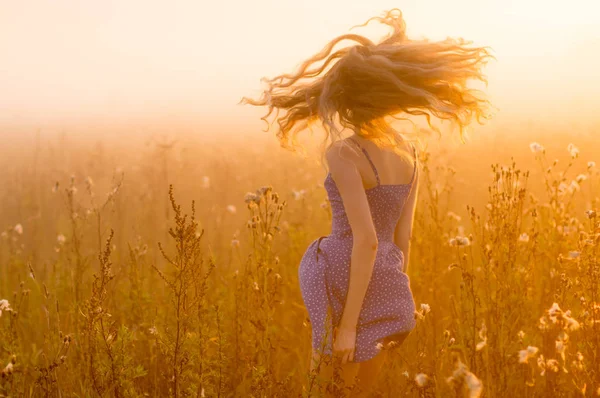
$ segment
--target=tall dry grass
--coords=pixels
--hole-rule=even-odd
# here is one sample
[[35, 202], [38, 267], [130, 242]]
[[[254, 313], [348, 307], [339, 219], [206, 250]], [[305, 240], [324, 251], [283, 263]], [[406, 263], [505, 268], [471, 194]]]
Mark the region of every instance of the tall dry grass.
[[[342, 391], [309, 373], [310, 328], [297, 283], [297, 264], [310, 241], [329, 232], [330, 213], [319, 167], [260, 140], [214, 143], [188, 137], [156, 138], [145, 142], [77, 141], [68, 137], [35, 137], [24, 145], [6, 150], [0, 162], [2, 190], [0, 197], [0, 396], [21, 397], [97, 396], [108, 397], [229, 397], [233, 396], [274, 397], [308, 396], [322, 390]], [[597, 156], [600, 152], [591, 129], [574, 131], [529, 127], [514, 127], [512, 134], [493, 130], [472, 139], [467, 145], [431, 140], [428, 150], [421, 153], [422, 180], [409, 271], [417, 308], [418, 327], [400, 347], [381, 347], [390, 354], [378, 387], [379, 396], [561, 397], [600, 395], [600, 312], [598, 250], [600, 237]]]

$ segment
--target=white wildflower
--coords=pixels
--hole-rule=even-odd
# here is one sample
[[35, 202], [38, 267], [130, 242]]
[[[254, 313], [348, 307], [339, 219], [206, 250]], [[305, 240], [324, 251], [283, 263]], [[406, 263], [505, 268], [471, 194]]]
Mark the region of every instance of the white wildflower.
[[487, 328], [484, 321], [482, 324], [480, 331], [479, 329], [479, 336], [482, 340], [476, 346], [476, 350], [479, 351], [483, 349], [487, 344]]
[[580, 183], [584, 181], [587, 180], [587, 176], [583, 174], [579, 174], [576, 178], [575, 181], [578, 181], [576, 182]]
[[572, 193], [580, 190], [580, 186], [578, 182], [574, 180], [570, 183], [568, 190]]
[[481, 381], [471, 372], [470, 372], [465, 364], [457, 358], [455, 361], [455, 369], [452, 375], [446, 379], [447, 383], [455, 387], [464, 386], [463, 388], [466, 388], [467, 395], [460, 395], [463, 396], [467, 396], [470, 398], [477, 398], [481, 396], [483, 389], [483, 385]]
[[383, 344], [380, 342], [376, 344], [376, 349], [378, 350], [382, 350], [383, 348]]
[[563, 194], [568, 190], [569, 190], [569, 186], [564, 182], [561, 182], [558, 187], [557, 189], [558, 193], [562, 195]]
[[519, 241], [522, 242], [529, 242], [529, 238], [530, 239], [528, 234], [526, 233], [522, 233], [519, 237]]
[[237, 211], [236, 207], [233, 205], [228, 205], [226, 209], [227, 209], [227, 211], [231, 214], [235, 214]]
[[405, 371], [401, 374], [407, 378], [409, 377], [409, 372], [405, 370]]
[[539, 350], [537, 347], [533, 346], [529, 346], [525, 349], [519, 351], [519, 363], [528, 363], [528, 360], [536, 355]]
[[543, 152], [545, 151], [544, 147], [540, 144], [536, 142], [532, 142], [530, 145], [530, 148], [533, 153], [538, 153]]
[[303, 199], [306, 193], [306, 190], [304, 189], [302, 189], [298, 191], [294, 190], [292, 192], [295, 200], [299, 200]]
[[22, 235], [23, 233], [23, 228], [22, 224], [18, 223], [20, 224], [15, 225], [14, 230], [17, 234]]
[[576, 258], [580, 257], [581, 253], [582, 252], [576, 251], [570, 251], [568, 255], [568, 257], [572, 259], [576, 259]]
[[469, 238], [468, 237], [460, 236], [456, 236], [456, 237], [449, 240], [449, 244], [452, 246], [469, 246], [471, 243]]
[[59, 234], [57, 237], [57, 242], [59, 245], [63, 245], [66, 241], [66, 238], [63, 234]]
[[421, 311], [425, 314], [429, 313], [430, 311], [431, 310], [429, 305], [424, 303], [422, 303], [420, 307], [421, 307]]
[[2, 315], [3, 311], [11, 311], [10, 304], [7, 299], [4, 299], [0, 300], [0, 318]]
[[567, 149], [570, 154], [572, 158], [577, 158], [579, 154], [579, 150], [574, 144], [570, 143], [567, 148]]
[[94, 183], [91, 177], [87, 176], [85, 180], [85, 183], [88, 189], [91, 189], [94, 185]]
[[429, 379], [429, 378], [426, 374], [422, 373], [418, 373], [415, 377], [415, 383], [420, 387], [424, 387], [427, 383]]
[[455, 220], [455, 221], [459, 222], [461, 221], [461, 217], [455, 213], [451, 211], [447, 213], [447, 216], [451, 219]]
[[522, 340], [525, 336], [525, 332], [521, 330], [521, 331], [518, 332], [517, 335], [519, 338], [520, 339]]
[[596, 164], [594, 161], [589, 161], [587, 165], [588, 169], [593, 168], [597, 165]]

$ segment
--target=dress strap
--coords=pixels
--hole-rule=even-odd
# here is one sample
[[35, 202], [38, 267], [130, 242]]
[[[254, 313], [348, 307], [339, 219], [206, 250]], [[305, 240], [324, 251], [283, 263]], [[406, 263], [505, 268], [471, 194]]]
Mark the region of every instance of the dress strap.
[[378, 172], [371, 158], [366, 150], [356, 141], [352, 138], [348, 138], [357, 145], [362, 151], [369, 162], [372, 168], [376, 178], [377, 184], [378, 185], [380, 185], [380, 180]]
[[409, 143], [413, 150], [414, 156], [414, 169], [413, 174], [411, 179], [410, 184], [412, 184], [416, 175], [417, 171], [417, 162], [418, 158], [416, 148], [412, 143]]

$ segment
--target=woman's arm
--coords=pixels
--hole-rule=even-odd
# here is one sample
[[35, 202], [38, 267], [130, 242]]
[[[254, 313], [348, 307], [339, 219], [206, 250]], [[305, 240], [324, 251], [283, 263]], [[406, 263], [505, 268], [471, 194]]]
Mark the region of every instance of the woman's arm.
[[413, 186], [405, 204], [400, 218], [396, 226], [394, 240], [397, 246], [402, 250], [404, 257], [403, 271], [406, 273], [408, 268], [410, 245], [410, 240], [412, 235], [412, 231], [417, 195], [418, 195], [419, 177], [417, 172], [414, 177]]
[[340, 193], [346, 214], [353, 233], [353, 244], [351, 256], [349, 288], [344, 309], [334, 344], [334, 351], [342, 355], [342, 362], [353, 359], [357, 323], [367, 289], [371, 278], [378, 245], [377, 236], [365, 190], [363, 185], [361, 176], [356, 166], [358, 156], [352, 149], [340, 144], [336, 144], [327, 152], [327, 159], [332, 177]]

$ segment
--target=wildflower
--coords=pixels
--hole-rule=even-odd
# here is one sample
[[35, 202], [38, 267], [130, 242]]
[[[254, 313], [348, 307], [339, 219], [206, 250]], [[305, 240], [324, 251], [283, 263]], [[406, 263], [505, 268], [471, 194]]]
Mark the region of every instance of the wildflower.
[[250, 204], [250, 203], [254, 203], [258, 204], [260, 202], [260, 198], [257, 194], [250, 192], [248, 192], [245, 196], [244, 202]]
[[567, 148], [572, 158], [577, 158], [579, 154], [579, 149], [576, 147], [571, 143], [570, 143]]
[[572, 366], [578, 370], [583, 370], [584, 366], [584, 359], [583, 355], [579, 352], [577, 352], [576, 355], [576, 359], [572, 362]]
[[425, 319], [425, 315], [430, 312], [430, 306], [427, 304], [423, 304], [425, 303], [421, 304], [420, 309], [419, 311], [414, 310], [415, 319], [421, 320]]
[[153, 326], [148, 330], [151, 335], [156, 335], [158, 334], [158, 330], [157, 330], [156, 326]]
[[21, 224], [20, 223], [16, 225], [15, 224], [14, 230], [17, 234], [22, 235], [23, 233], [23, 228]]
[[533, 153], [538, 153], [543, 152], [545, 151], [544, 147], [540, 144], [536, 142], [532, 142], [530, 145], [530, 148]]
[[446, 379], [447, 383], [453, 386], [464, 386], [468, 392], [468, 397], [472, 398], [476, 398], [480, 397], [483, 390], [483, 385], [481, 381], [473, 373], [469, 371], [467, 367], [460, 359], [456, 358], [455, 363], [455, 369], [452, 375]]
[[484, 321], [482, 324], [481, 328], [479, 332], [479, 336], [482, 340], [476, 346], [476, 350], [479, 351], [483, 349], [487, 344], [487, 328]]
[[405, 371], [401, 374], [407, 378], [409, 377], [409, 372], [405, 370]]
[[4, 299], [0, 300], [0, 318], [2, 315], [3, 311], [11, 311], [10, 304], [7, 299]]
[[578, 258], [580, 256], [581, 252], [577, 251], [570, 251], [568, 255], [570, 257], [568, 258], [574, 259]]
[[574, 180], [573, 180], [569, 186], [568, 188], [569, 192], [571, 192], [572, 193], [580, 190], [580, 186], [578, 182]]
[[569, 189], [569, 187], [566, 183], [562, 182], [561, 182], [558, 187], [557, 189], [558, 193], [562, 195], [563, 194]]
[[59, 234], [57, 237], [57, 242], [59, 245], [63, 245], [66, 241], [66, 238], [63, 234]]
[[557, 354], [559, 354], [563, 361], [564, 363], [565, 359], [566, 343], [566, 338], [562, 337], [564, 338], [559, 337], [555, 342], [555, 346]]
[[202, 188], [206, 189], [210, 188], [210, 178], [207, 176], [203, 176], [202, 179], [202, 185], [201, 183]]
[[253, 284], [253, 286], [254, 290], [258, 291], [259, 289], [258, 283], [255, 281]]
[[561, 313], [562, 315], [562, 311], [559, 306], [555, 301], [549, 310], [548, 309], [548, 314], [553, 323], [556, 323], [557, 318]]
[[88, 189], [91, 189], [94, 185], [92, 178], [88, 176], [87, 178], [86, 176], [85, 183]]
[[588, 169], [594, 168], [596, 165], [597, 164], [593, 161], [589, 161], [587, 165]]
[[517, 335], [518, 335], [519, 339], [521, 340], [523, 339], [525, 335], [524, 331], [520, 330], [522, 331], [519, 331]]
[[379, 343], [376, 344], [376, 346], [377, 350], [381, 350], [383, 348], [383, 344], [379, 342]]
[[[572, 331], [576, 330], [580, 328], [580, 325], [578, 321], [566, 314], [565, 314], [564, 318], [566, 322], [565, 329], [571, 331]], [[570, 315], [570, 310], [569, 313]]]
[[270, 186], [264, 186], [257, 190], [257, 192], [259, 195], [268, 196], [268, 194], [272, 192], [272, 187]]
[[471, 243], [469, 238], [467, 237], [462, 236], [458, 236], [449, 240], [449, 244], [452, 246], [469, 246]]
[[418, 373], [415, 377], [415, 383], [420, 387], [424, 387], [427, 383], [429, 378], [426, 374], [422, 373]]
[[588, 210], [585, 212], [589, 219], [595, 218], [596, 216], [596, 212], [593, 210]]
[[550, 359], [546, 361], [546, 368], [551, 371], [556, 372], [558, 372], [558, 361], [555, 359]]
[[533, 346], [529, 346], [525, 349], [519, 351], [519, 363], [528, 363], [528, 360], [536, 355], [539, 350], [537, 347]]
[[227, 209], [227, 211], [231, 214], [235, 214], [237, 211], [236, 207], [233, 205], [228, 205], [226, 209]]
[[306, 193], [306, 190], [302, 189], [298, 191], [294, 190], [292, 192], [295, 200], [299, 200], [303, 199]]
[[447, 216], [451, 219], [455, 220], [455, 221], [459, 222], [461, 221], [461, 217], [455, 213], [451, 211], [447, 213]]
[[519, 241], [522, 242], [528, 242], [529, 240], [530, 239], [528, 234], [526, 233], [522, 233], [519, 237]]
[[583, 181], [587, 180], [587, 176], [583, 174], [580, 174], [577, 176], [575, 181], [577, 181], [579, 183]]

